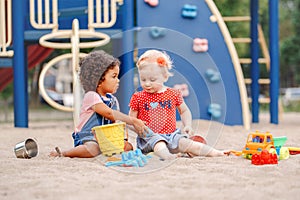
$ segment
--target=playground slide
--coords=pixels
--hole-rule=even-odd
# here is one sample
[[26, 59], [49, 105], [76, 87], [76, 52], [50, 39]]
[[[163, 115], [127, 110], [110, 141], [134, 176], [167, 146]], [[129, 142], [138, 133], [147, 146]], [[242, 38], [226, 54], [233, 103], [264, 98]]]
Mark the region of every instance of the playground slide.
[[[53, 49], [43, 47], [38, 44], [36, 44], [28, 46], [27, 51], [28, 59], [28, 69], [31, 69], [44, 60], [50, 55], [53, 50]], [[13, 79], [13, 68], [0, 68], [0, 93]]]

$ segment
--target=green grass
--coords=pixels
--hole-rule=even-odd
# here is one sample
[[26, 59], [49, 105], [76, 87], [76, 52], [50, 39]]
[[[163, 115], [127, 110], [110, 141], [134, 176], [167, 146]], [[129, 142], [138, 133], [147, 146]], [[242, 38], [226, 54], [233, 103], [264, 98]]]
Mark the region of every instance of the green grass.
[[296, 101], [298, 102], [295, 102], [290, 105], [284, 107], [284, 111], [287, 112], [300, 112], [300, 101]]
[[[284, 106], [281, 104], [282, 107], [284, 112], [300, 112], [300, 100], [299, 102], [295, 102], [292, 104], [288, 106]], [[269, 112], [269, 104], [260, 104], [260, 108], [259, 111], [265, 113]], [[249, 108], [251, 111], [251, 105], [250, 103]], [[279, 109], [280, 111], [280, 108]]]

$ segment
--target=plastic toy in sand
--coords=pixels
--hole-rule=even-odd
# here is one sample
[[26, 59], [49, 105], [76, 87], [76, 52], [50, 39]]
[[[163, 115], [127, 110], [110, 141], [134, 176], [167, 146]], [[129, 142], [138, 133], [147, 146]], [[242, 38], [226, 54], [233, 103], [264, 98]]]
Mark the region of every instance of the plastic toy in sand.
[[199, 135], [194, 135], [190, 137], [191, 140], [205, 144], [207, 144], [206, 140], [201, 136]]
[[287, 138], [286, 136], [278, 137], [273, 137], [273, 135], [269, 132], [262, 132], [256, 131], [254, 132], [249, 134], [247, 140], [246, 144], [242, 152], [245, 158], [250, 159], [252, 158], [252, 155], [257, 154], [261, 154], [262, 150], [267, 150], [268, 152], [275, 153], [282, 159], [287, 159], [289, 156], [289, 154], [283, 153], [285, 154], [280, 157], [280, 155], [281, 149], [285, 142], [286, 142]]
[[[207, 142], [202, 136], [198, 135], [194, 135], [192, 136], [188, 139], [194, 140], [192, 141], [199, 142], [205, 144], [207, 144]], [[196, 155], [194, 155], [191, 153], [187, 153], [187, 155], [191, 158], [195, 156]]]
[[153, 156], [141, 154], [143, 153], [141, 151], [140, 149], [137, 149], [133, 151], [123, 152], [121, 155], [121, 159], [117, 159], [114, 161], [109, 161], [105, 163], [105, 166], [108, 167], [114, 166], [127, 167], [143, 167], [148, 163], [148, 159], [149, 159]]
[[278, 160], [277, 155], [276, 153], [269, 153], [269, 151], [267, 150], [263, 150], [260, 154], [256, 154], [252, 155], [251, 164], [257, 165], [274, 164], [278, 164]]
[[[243, 157], [251, 160], [254, 159], [253, 164], [261, 165], [261, 163], [268, 164], [275, 164], [274, 157], [275, 154], [277, 158], [277, 160], [283, 160], [288, 159], [290, 155], [290, 151], [288, 147], [283, 147], [288, 137], [284, 136], [278, 137], [273, 137], [273, 136], [270, 132], [266, 132], [254, 131], [256, 132], [249, 133], [247, 139], [246, 144], [243, 150], [241, 151], [236, 151], [232, 150], [231, 153], [235, 154], [236, 156], [240, 156], [242, 155]], [[270, 154], [266, 154], [267, 151]]]
[[292, 155], [300, 154], [300, 148], [298, 147], [287, 147], [291, 156]]
[[123, 122], [119, 123], [116, 123], [93, 127], [92, 130], [98, 142], [100, 148], [103, 155], [108, 156], [117, 155], [115, 154], [120, 154], [124, 151], [128, 151], [133, 150], [133, 146], [127, 141], [128, 137], [128, 133], [126, 128], [126, 124]]

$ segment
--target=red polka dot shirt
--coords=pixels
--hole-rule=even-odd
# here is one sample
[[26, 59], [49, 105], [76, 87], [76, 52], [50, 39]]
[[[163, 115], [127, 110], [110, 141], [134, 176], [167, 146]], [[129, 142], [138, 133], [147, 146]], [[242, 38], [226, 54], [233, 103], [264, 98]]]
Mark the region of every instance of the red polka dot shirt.
[[166, 91], [159, 93], [150, 93], [143, 91], [138, 92], [134, 93], [130, 101], [129, 107], [133, 110], [138, 111], [138, 118], [146, 122], [147, 126], [156, 133], [164, 134], [168, 134], [173, 133], [176, 129], [176, 108], [183, 103], [183, 99], [180, 91], [171, 88], [167, 88]]

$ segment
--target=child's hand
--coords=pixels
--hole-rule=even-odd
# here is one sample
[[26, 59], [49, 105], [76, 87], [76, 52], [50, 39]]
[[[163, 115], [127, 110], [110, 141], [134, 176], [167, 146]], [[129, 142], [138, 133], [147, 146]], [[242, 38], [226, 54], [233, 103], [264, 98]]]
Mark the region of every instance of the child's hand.
[[183, 132], [188, 134], [189, 136], [193, 136], [194, 135], [194, 131], [192, 127], [190, 126], [186, 126], [183, 128]]
[[135, 118], [133, 118], [133, 125], [137, 134], [141, 137], [146, 137], [147, 132], [148, 134], [148, 129], [144, 122], [142, 120]]

